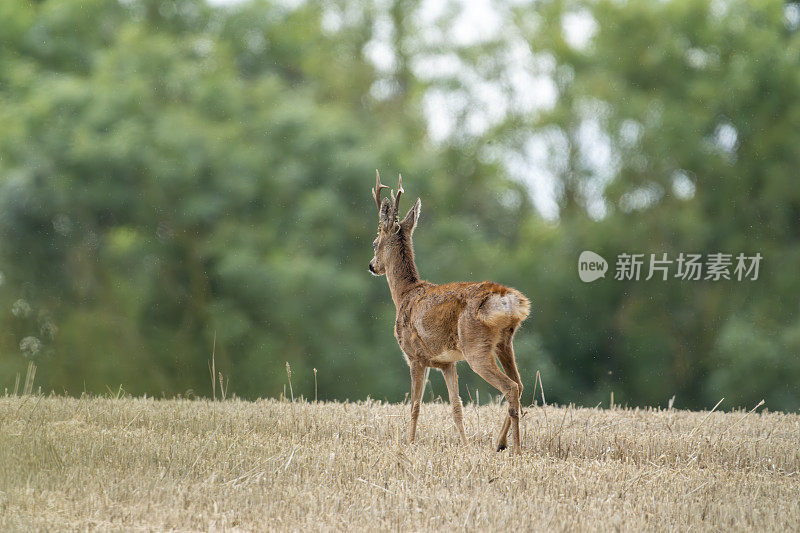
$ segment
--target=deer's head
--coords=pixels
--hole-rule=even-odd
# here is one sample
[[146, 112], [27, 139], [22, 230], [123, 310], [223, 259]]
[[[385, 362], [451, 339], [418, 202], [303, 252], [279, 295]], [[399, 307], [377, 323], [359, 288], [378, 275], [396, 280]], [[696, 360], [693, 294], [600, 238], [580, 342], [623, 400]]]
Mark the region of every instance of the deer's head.
[[[376, 185], [372, 192], [378, 211], [379, 220], [377, 237], [373, 242], [374, 256], [369, 265], [369, 270], [373, 275], [378, 276], [385, 274], [387, 266], [405, 252], [410, 251], [412, 235], [420, 215], [421, 203], [419, 197], [401, 222], [399, 218], [399, 204], [400, 196], [404, 191], [402, 187], [402, 176], [399, 176], [397, 195], [392, 189], [390, 198], [381, 198], [381, 190], [389, 187], [381, 183], [379, 174], [376, 169]], [[410, 256], [413, 262], [413, 252]]]

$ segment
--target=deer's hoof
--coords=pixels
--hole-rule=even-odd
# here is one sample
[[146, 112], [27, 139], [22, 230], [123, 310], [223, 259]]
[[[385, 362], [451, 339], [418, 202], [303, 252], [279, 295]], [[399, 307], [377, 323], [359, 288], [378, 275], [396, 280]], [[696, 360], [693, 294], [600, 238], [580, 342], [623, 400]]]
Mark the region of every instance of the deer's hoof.
[[506, 444], [498, 444], [497, 448], [497, 452], [499, 452], [504, 450], [507, 448]]

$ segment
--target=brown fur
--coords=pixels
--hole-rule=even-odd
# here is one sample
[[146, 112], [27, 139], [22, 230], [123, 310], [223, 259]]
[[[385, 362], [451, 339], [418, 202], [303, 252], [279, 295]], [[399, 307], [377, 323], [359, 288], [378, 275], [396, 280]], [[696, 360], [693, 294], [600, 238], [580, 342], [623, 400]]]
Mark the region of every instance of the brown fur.
[[[497, 441], [497, 450], [505, 449], [509, 427], [513, 429], [514, 451], [520, 454], [519, 417], [521, 409], [520, 398], [523, 387], [513, 353], [513, 335], [519, 325], [529, 314], [529, 300], [519, 291], [490, 281], [478, 282], [460, 282], [438, 285], [420, 279], [415, 263], [412, 235], [420, 214], [421, 203], [419, 198], [403, 220], [399, 221], [397, 210], [402, 184], [392, 202], [387, 199], [380, 201], [380, 190], [385, 187], [378, 180], [374, 194], [379, 210], [378, 236], [374, 242], [375, 254], [368, 268], [375, 275], [385, 274], [396, 309], [395, 336], [410, 368], [412, 383], [411, 399], [412, 411], [409, 441], [413, 443], [427, 368], [436, 368], [442, 371], [448, 388], [453, 418], [462, 440], [466, 443], [456, 367], [457, 360], [466, 360], [472, 369], [505, 395], [508, 403], [508, 413]], [[503, 371], [497, 365], [495, 358], [499, 361]]]

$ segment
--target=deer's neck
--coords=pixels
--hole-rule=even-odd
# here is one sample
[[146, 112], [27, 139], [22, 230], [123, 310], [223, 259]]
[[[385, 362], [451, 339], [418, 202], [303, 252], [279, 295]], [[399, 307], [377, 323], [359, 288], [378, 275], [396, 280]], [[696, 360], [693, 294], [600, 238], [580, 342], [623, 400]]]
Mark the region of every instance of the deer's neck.
[[405, 294], [419, 284], [420, 279], [415, 263], [412, 244], [409, 240], [401, 243], [391, 260], [387, 266], [386, 273], [388, 283], [394, 304], [399, 310], [400, 302]]

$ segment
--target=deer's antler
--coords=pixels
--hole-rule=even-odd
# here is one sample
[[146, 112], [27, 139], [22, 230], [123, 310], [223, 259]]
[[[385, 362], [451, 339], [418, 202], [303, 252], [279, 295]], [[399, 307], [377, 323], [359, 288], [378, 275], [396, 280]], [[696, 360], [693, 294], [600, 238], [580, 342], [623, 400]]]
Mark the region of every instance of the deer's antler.
[[380, 176], [378, 171], [376, 168], [376, 184], [375, 188], [372, 188], [372, 194], [377, 206], [378, 211], [380, 212], [381, 201], [380, 197], [382, 189], [389, 188], [389, 186], [383, 185], [380, 180]]
[[399, 178], [397, 194], [396, 197], [393, 190], [391, 191], [391, 195], [394, 206], [393, 208], [395, 217], [399, 216], [399, 203], [400, 197], [404, 190], [402, 186], [402, 177], [399, 173]]

